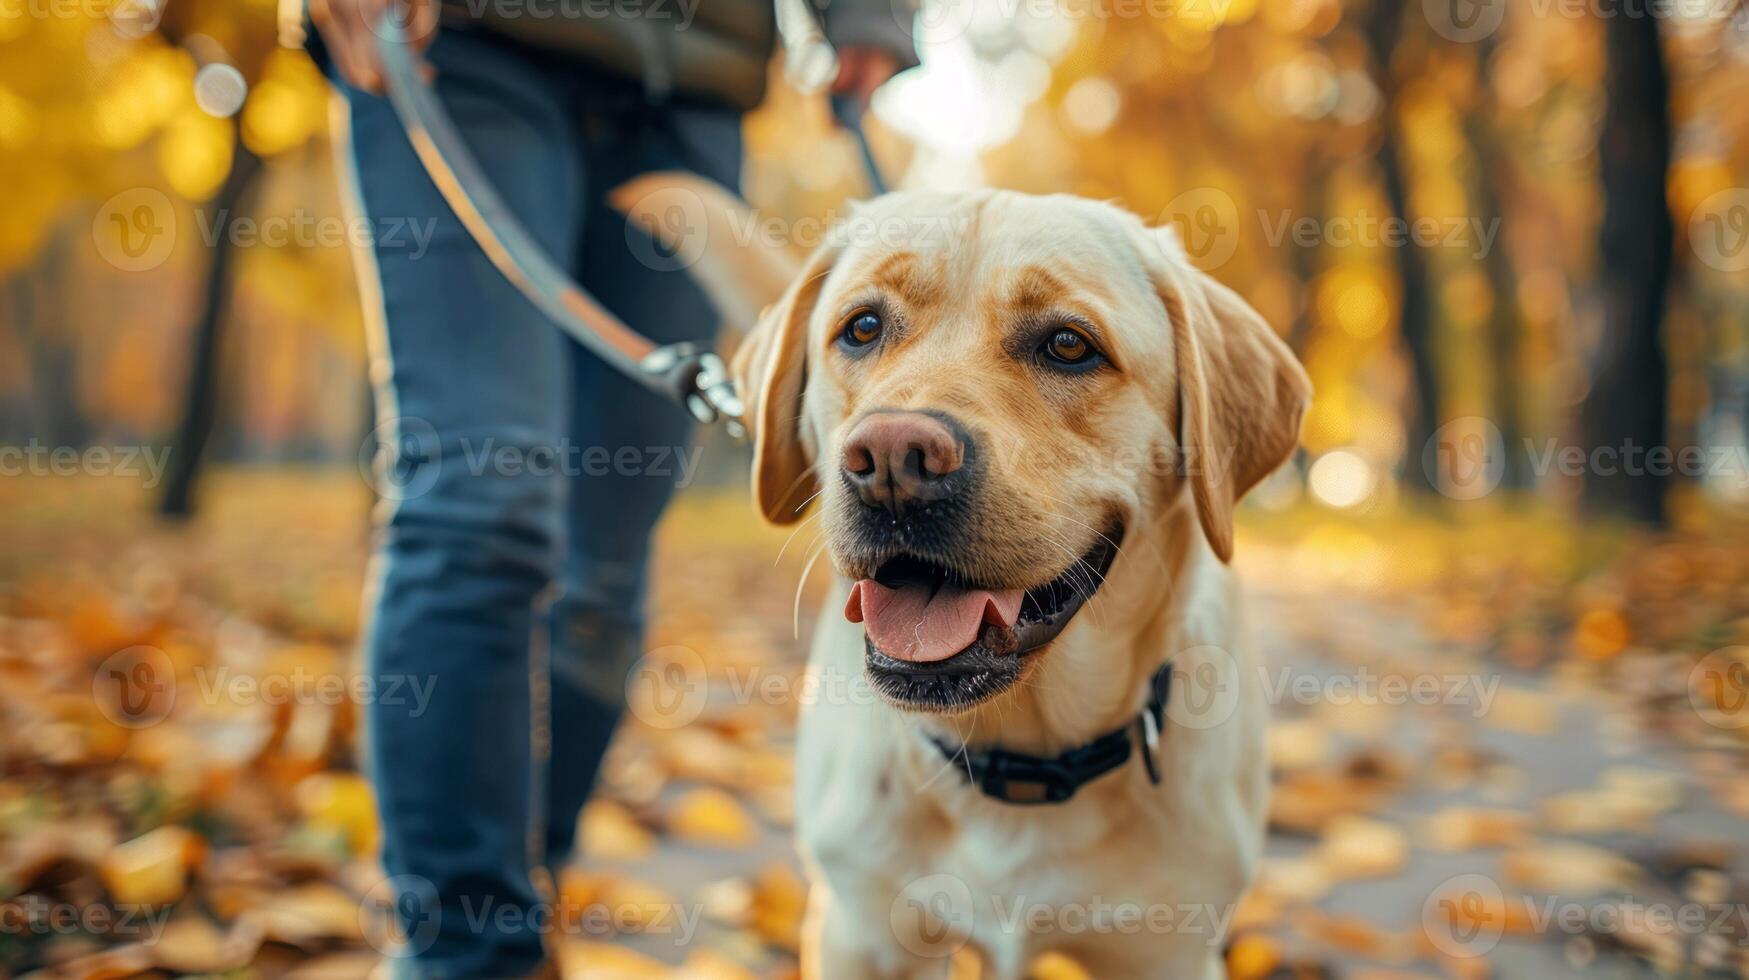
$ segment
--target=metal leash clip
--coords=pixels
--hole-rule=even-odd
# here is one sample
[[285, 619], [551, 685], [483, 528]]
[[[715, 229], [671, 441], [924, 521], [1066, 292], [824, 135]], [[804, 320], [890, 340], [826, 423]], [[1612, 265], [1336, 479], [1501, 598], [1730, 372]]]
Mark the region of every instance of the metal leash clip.
[[683, 404], [694, 418], [704, 424], [722, 421], [730, 435], [739, 440], [747, 435], [743, 424], [744, 406], [722, 358], [713, 351], [692, 342], [681, 342], [657, 347], [640, 362], [640, 370], [647, 374], [663, 377], [669, 390], [679, 393]]

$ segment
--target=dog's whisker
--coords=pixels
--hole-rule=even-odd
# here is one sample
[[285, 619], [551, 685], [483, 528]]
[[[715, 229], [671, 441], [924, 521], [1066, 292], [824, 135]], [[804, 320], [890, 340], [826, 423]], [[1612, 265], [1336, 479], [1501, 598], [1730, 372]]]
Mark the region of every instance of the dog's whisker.
[[[787, 485], [782, 493], [785, 498], [792, 493], [808, 479], [815, 475], [810, 467], [805, 469]], [[822, 492], [816, 491], [795, 508], [797, 513]]]
[[[1084, 599], [1091, 599], [1095, 594], [1099, 584], [1103, 584], [1104, 579], [1097, 569], [1081, 557], [1077, 556], [1061, 541], [1047, 538], [1046, 542], [1071, 557], [1071, 563], [1064, 573], [1072, 589], [1085, 589], [1081, 594]], [[1097, 575], [1098, 581], [1093, 581]]]
[[774, 559], [773, 563], [774, 567], [781, 561], [788, 548], [798, 534], [821, 515], [817, 513], [800, 521], [787, 538]]
[[800, 513], [810, 503], [824, 493], [824, 486], [821, 489], [817, 490], [798, 504], [792, 513]]
[[803, 569], [796, 588], [792, 614], [792, 623], [793, 639], [800, 640], [799, 624], [800, 620], [800, 611], [805, 584], [812, 569], [819, 558], [826, 551], [826, 543], [822, 541], [809, 558]]
[[1097, 623], [1103, 626], [1103, 616], [1097, 611], [1091, 609], [1091, 600], [1097, 597], [1099, 584], [1103, 584], [1103, 575], [1083, 558], [1077, 556], [1060, 540], [1059, 535], [1045, 538], [1045, 542], [1071, 557], [1071, 564], [1062, 575], [1072, 592], [1080, 597]]
[[[1054, 514], [1054, 516], [1078, 525], [1092, 532], [1098, 537], [1110, 544], [1120, 554], [1124, 553], [1121, 544], [1102, 531], [1066, 514]], [[1076, 503], [1038, 489], [1037, 494], [1055, 503], [1068, 507], [1075, 507]]]
[[[959, 749], [945, 760], [928, 779], [913, 789], [918, 792], [926, 789], [945, 773], [955, 769], [959, 758], [966, 754], [967, 750], [963, 741]], [[919, 726], [911, 726], [913, 731], [920, 731]], [[927, 733], [923, 733], [923, 737], [928, 738]]]
[[[975, 782], [971, 768], [970, 763], [968, 747], [970, 741], [970, 737], [961, 737], [960, 740], [961, 747], [960, 756], [965, 763], [968, 782]], [[976, 729], [976, 715], [973, 715], [971, 729], [974, 736]], [[958, 726], [955, 725], [957, 735]]]
[[[1101, 538], [1110, 543], [1120, 556], [1125, 553], [1121, 544], [1099, 530], [1065, 514], [1057, 514], [1056, 516], [1092, 531]], [[1147, 539], [1148, 548], [1163, 574], [1171, 578], [1171, 569], [1157, 543]], [[1075, 503], [1041, 490], [1034, 490], [1038, 495], [1066, 507], [1075, 507]]]

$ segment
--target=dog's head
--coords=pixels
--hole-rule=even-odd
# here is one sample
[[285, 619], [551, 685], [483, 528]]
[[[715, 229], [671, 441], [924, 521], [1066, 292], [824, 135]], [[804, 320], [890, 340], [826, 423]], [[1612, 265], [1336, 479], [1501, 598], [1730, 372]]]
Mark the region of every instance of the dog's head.
[[886, 698], [905, 708], [954, 712], [1011, 687], [1101, 588], [1124, 542], [1143, 539], [1185, 500], [1193, 505], [1210, 548], [1223, 562], [1232, 555], [1232, 510], [1241, 496], [1291, 454], [1311, 387], [1289, 350], [1240, 298], [1188, 264], [1172, 237], [1109, 205], [1068, 197], [997, 192], [959, 195], [895, 193], [860, 208], [763, 317], [734, 360], [756, 441], [753, 483], [766, 518], [788, 524], [817, 504], [832, 561], [854, 583], [845, 614], [865, 627], [869, 677]]

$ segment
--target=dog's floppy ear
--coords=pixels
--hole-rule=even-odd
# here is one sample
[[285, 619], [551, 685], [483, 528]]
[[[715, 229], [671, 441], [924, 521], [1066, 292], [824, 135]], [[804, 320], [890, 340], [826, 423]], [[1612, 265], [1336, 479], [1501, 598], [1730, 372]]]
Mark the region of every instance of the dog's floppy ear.
[[1290, 349], [1241, 297], [1179, 257], [1157, 251], [1176, 247], [1174, 239], [1155, 240], [1156, 281], [1172, 327], [1179, 397], [1178, 436], [1182, 461], [1203, 530], [1214, 552], [1225, 563], [1233, 553], [1233, 510], [1244, 494], [1290, 457], [1298, 441], [1301, 419], [1312, 395], [1312, 384]]
[[795, 523], [819, 487], [811, 465], [814, 448], [811, 436], [803, 427], [802, 400], [806, 376], [807, 325], [839, 249], [829, 244], [818, 249], [778, 301], [764, 311], [732, 359], [732, 368], [746, 407], [746, 420], [754, 441], [752, 484], [759, 507], [766, 520], [779, 525]]

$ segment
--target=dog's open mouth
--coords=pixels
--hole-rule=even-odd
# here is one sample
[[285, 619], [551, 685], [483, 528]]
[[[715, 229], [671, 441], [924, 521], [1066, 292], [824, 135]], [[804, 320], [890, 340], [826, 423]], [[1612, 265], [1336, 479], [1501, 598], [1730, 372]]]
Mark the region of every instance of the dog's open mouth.
[[1101, 585], [1117, 553], [1123, 530], [1120, 525], [1097, 537], [1088, 552], [1052, 580], [1030, 589], [995, 589], [978, 586], [937, 562], [904, 553], [882, 562], [872, 576], [854, 583], [845, 612], [848, 619], [865, 625], [866, 670], [874, 689], [895, 706], [921, 711], [952, 712], [969, 708], [1009, 688], [1019, 680], [1028, 657], [1057, 637]]

